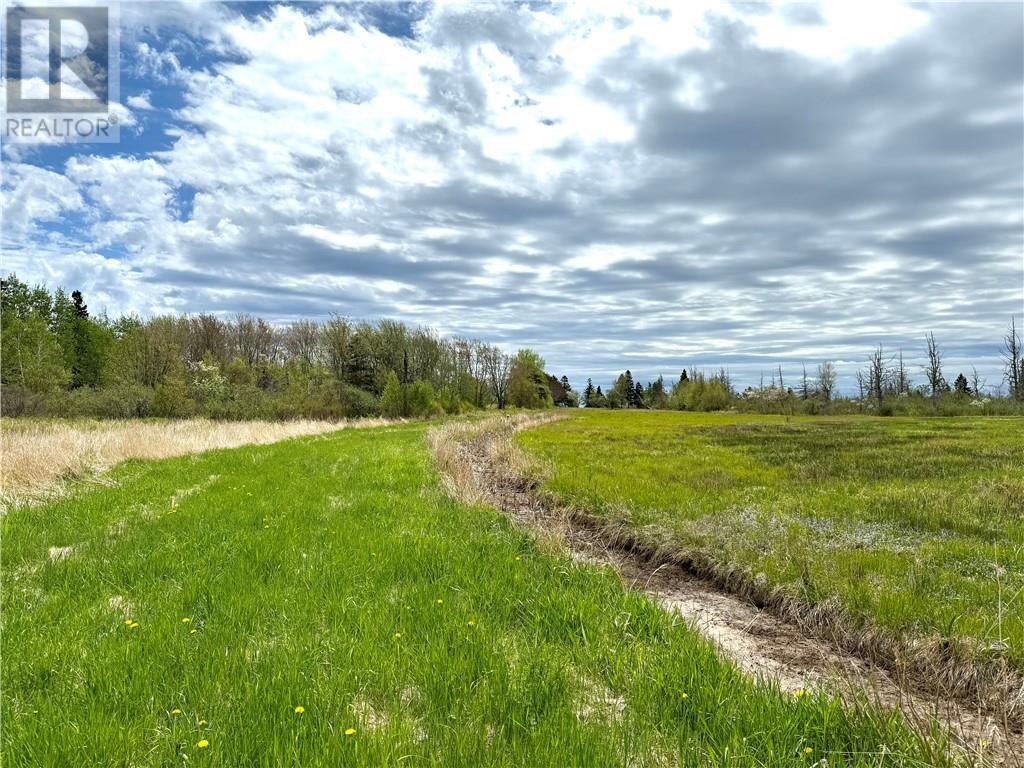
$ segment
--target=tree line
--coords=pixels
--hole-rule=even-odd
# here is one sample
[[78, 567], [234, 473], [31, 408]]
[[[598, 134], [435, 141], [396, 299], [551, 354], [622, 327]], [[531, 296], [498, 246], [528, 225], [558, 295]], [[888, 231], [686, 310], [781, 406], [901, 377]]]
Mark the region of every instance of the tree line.
[[108, 317], [90, 312], [82, 292], [28, 285], [12, 275], [0, 281], [0, 411], [5, 415], [37, 415], [118, 417], [203, 415], [218, 418], [332, 418], [368, 416], [419, 417], [493, 407], [546, 408], [550, 407], [637, 408], [711, 411], [729, 409], [761, 412], [802, 413], [1008, 413], [1024, 411], [1024, 346], [1014, 317], [1002, 339], [1003, 379], [993, 388], [975, 370], [961, 371], [949, 383], [943, 351], [932, 332], [924, 338], [924, 364], [911, 368], [900, 350], [892, 354], [879, 345], [856, 376], [857, 397], [840, 397], [835, 363], [826, 360], [788, 383], [780, 366], [769, 381], [737, 391], [726, 368], [710, 374], [691, 368], [670, 383], [660, 376], [644, 385], [626, 369], [606, 393], [589, 378], [582, 392], [574, 391], [568, 379], [547, 373], [544, 358], [529, 348], [511, 355], [479, 339], [442, 338], [435, 331], [388, 319], [373, 323], [333, 315], [324, 322], [302, 319], [278, 327], [245, 312], [224, 320], [212, 314]]
[[3, 386], [0, 410], [4, 414], [118, 417], [203, 415], [218, 418], [360, 417], [379, 414], [391, 417], [429, 416], [494, 406], [531, 408], [575, 404], [567, 378], [557, 379], [544, 371], [545, 360], [527, 348], [512, 355], [478, 339], [442, 338], [435, 331], [390, 320], [368, 323], [334, 315], [324, 322], [302, 319], [277, 328], [263, 319], [241, 312], [226, 320], [211, 314], [109, 317], [90, 312], [82, 292], [27, 285], [12, 274], [0, 282], [0, 382]]
[[762, 373], [760, 384], [739, 391], [734, 387], [729, 372], [723, 368], [712, 374], [693, 369], [683, 370], [678, 380], [667, 385], [663, 376], [645, 386], [634, 379], [630, 369], [621, 374], [607, 393], [589, 379], [580, 396], [581, 405], [592, 408], [640, 408], [711, 411], [729, 409], [770, 413], [831, 413], [870, 412], [886, 415], [897, 413], [1018, 413], [1024, 411], [1024, 347], [1015, 317], [1011, 319], [1000, 345], [1004, 376], [1000, 382], [991, 386], [972, 365], [969, 371], [959, 371], [952, 381], [948, 380], [943, 352], [933, 332], [924, 337], [924, 363], [916, 367], [906, 363], [902, 349], [891, 354], [881, 344], [872, 351], [865, 366], [856, 373], [857, 396], [844, 398], [837, 393], [838, 372], [834, 361], [823, 361], [810, 371], [803, 364], [800, 378], [787, 384], [781, 366], [771, 373], [768, 381]]

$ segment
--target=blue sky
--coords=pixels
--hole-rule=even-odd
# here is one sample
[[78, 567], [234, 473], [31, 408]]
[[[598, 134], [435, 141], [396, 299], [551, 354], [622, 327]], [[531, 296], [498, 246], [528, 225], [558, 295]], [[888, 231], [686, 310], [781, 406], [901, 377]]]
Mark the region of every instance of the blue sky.
[[837, 360], [847, 386], [876, 343], [920, 358], [925, 332], [933, 331], [946, 348], [950, 377], [975, 364], [992, 386], [999, 383], [998, 342], [1011, 314], [1024, 314], [1022, 5], [1011, 3], [904, 5], [746, 3], [281, 5], [158, 2], [121, 4], [119, 143], [3, 147], [3, 268], [28, 280], [83, 289], [91, 307], [113, 312], [255, 312], [277, 322], [339, 313], [366, 319], [393, 317], [459, 334], [540, 350], [554, 372], [606, 384], [627, 366], [642, 380], [677, 377], [681, 367], [729, 368], [739, 384], [754, 383], [779, 365], [792, 382], [804, 361]]

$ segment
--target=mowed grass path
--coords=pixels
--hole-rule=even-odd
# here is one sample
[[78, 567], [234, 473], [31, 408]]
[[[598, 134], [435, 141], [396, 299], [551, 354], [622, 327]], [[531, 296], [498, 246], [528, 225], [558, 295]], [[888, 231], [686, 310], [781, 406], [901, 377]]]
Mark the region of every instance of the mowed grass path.
[[584, 411], [574, 418], [520, 434], [519, 441], [531, 454], [545, 458], [551, 470], [547, 486], [562, 498], [608, 516], [628, 515], [630, 524], [650, 538], [700, 552], [723, 565], [738, 566], [769, 586], [781, 586], [810, 603], [837, 601], [858, 622], [872, 621], [895, 632], [968, 639], [982, 654], [1005, 654], [1018, 669], [1024, 669], [1024, 419], [795, 418], [683, 413]]
[[623, 591], [615, 575], [541, 553], [491, 509], [459, 505], [444, 494], [425, 450], [422, 424], [334, 434], [119, 467], [116, 487], [94, 487], [45, 505], [13, 509], [3, 519], [2, 696], [3, 766], [170, 766], [500, 765], [505, 766], [810, 765], [827, 756], [829, 766], [870, 765], [909, 765], [936, 764], [896, 716], [856, 714], [818, 696], [795, 697], [749, 681], [716, 657], [707, 644], [643, 598]]

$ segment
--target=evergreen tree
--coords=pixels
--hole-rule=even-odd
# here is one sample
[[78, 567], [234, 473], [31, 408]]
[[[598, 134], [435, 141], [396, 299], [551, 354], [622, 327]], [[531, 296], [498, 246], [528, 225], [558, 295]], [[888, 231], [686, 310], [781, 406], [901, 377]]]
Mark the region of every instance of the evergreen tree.
[[586, 387], [584, 391], [583, 400], [583, 405], [586, 407], [591, 407], [591, 401], [594, 399], [595, 391], [591, 378], [588, 378]]
[[611, 393], [609, 395], [609, 402], [617, 402], [620, 397], [624, 407], [635, 407], [636, 401], [635, 387], [631, 372], [628, 368], [616, 381]]
[[645, 392], [642, 383], [638, 381], [635, 385], [634, 392], [634, 407], [639, 408], [645, 407]]
[[970, 395], [970, 387], [967, 379], [963, 373], [961, 372], [957, 377], [954, 383], [954, 388], [957, 394]]

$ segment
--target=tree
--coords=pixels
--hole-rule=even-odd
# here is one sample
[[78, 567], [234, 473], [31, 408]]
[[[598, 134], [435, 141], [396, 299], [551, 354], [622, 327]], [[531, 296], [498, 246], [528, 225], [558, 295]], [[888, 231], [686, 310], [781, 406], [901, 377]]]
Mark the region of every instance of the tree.
[[493, 399], [499, 409], [504, 409], [507, 403], [510, 371], [512, 366], [512, 358], [502, 352], [499, 348], [492, 346], [486, 346], [481, 351], [483, 358], [483, 365], [490, 388]]
[[668, 396], [665, 387], [664, 378], [659, 375], [658, 379], [649, 385], [647, 389], [647, 398], [646, 405], [651, 408], [656, 409], [666, 408], [668, 401]]
[[584, 407], [592, 407], [591, 402], [595, 394], [595, 389], [592, 382], [592, 378], [588, 378], [586, 387], [583, 394], [583, 403]]
[[568, 384], [568, 379], [564, 376], [559, 379], [551, 375], [547, 375], [547, 383], [551, 399], [554, 405], [564, 407], [578, 401]]
[[935, 339], [933, 331], [926, 336], [927, 354], [928, 359], [924, 369], [932, 399], [936, 400], [942, 392], [949, 389], [944, 379], [942, 371], [942, 354]]
[[1015, 318], [1011, 317], [1010, 326], [1003, 341], [1004, 347], [1001, 355], [1004, 361], [1005, 371], [1004, 376], [1008, 385], [1010, 398], [1018, 400], [1024, 400], [1024, 352], [1020, 335], [1016, 329]]
[[888, 360], [885, 355], [882, 345], [880, 343], [869, 359], [868, 369], [866, 378], [867, 382], [868, 395], [880, 404], [883, 400], [887, 382]]
[[552, 406], [552, 398], [544, 368], [545, 362], [539, 354], [529, 349], [520, 349], [514, 358], [510, 374], [508, 393], [509, 402], [516, 407], [531, 408], [543, 408]]
[[837, 378], [837, 373], [834, 364], [830, 361], [826, 361], [819, 364], [817, 371], [817, 389], [826, 401], [830, 401], [832, 398]]
[[63, 357], [60, 345], [48, 327], [44, 318], [34, 313], [23, 318], [13, 317], [4, 317], [2, 358], [0, 356], [0, 380], [6, 385], [16, 385], [36, 394], [51, 394], [68, 385], [71, 379], [70, 373], [63, 365]]
[[397, 375], [393, 370], [389, 370], [385, 376], [385, 383], [380, 398], [380, 406], [382, 415], [391, 418], [397, 418], [405, 415], [405, 405], [403, 401], [402, 390]]
[[634, 391], [633, 406], [637, 408], [642, 408], [646, 407], [645, 398], [645, 393], [644, 388], [641, 382], [637, 381], [635, 385]]
[[986, 380], [981, 377], [976, 368], [977, 367], [972, 366], [971, 387], [972, 393], [975, 397], [979, 397], [986, 384]]
[[957, 394], [964, 395], [970, 395], [970, 385], [965, 375], [961, 371], [954, 382], [954, 390]]
[[806, 400], [810, 399], [811, 393], [811, 389], [807, 373], [806, 364], [802, 362], [802, 374], [799, 392], [801, 400]]
[[897, 363], [893, 377], [893, 385], [896, 394], [902, 396], [910, 393], [910, 380], [905, 366], [902, 348], [901, 347], [898, 354]]
[[614, 384], [612, 389], [608, 394], [609, 407], [635, 407], [636, 399], [636, 393], [631, 371], [627, 369], [624, 373], [619, 376]]

